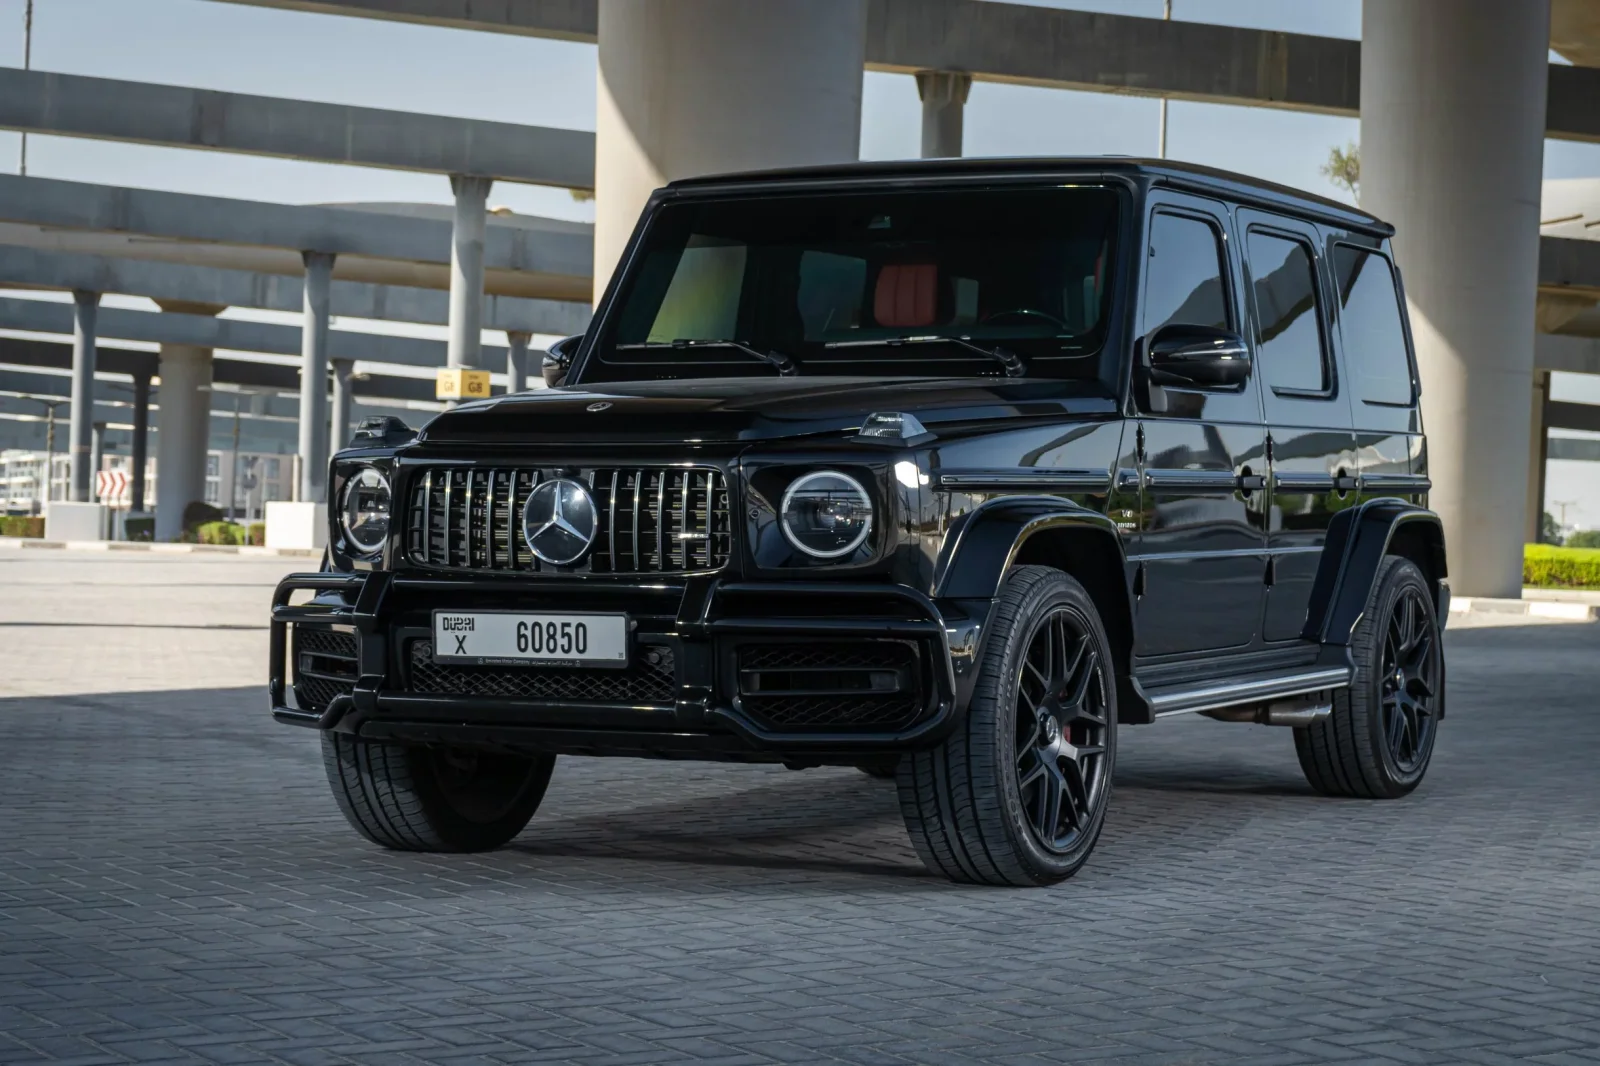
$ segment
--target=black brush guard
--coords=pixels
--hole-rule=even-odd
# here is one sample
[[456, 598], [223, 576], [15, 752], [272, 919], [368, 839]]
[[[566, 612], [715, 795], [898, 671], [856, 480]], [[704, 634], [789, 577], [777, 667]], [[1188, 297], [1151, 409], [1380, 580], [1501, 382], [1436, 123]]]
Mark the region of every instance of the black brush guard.
[[[946, 617], [932, 599], [905, 586], [824, 582], [753, 583], [696, 575], [671, 583], [619, 580], [432, 578], [378, 571], [352, 574], [324, 573], [288, 575], [273, 593], [268, 694], [277, 721], [378, 739], [463, 744], [575, 754], [632, 755], [764, 761], [824, 761], [926, 746], [945, 736], [957, 721], [959, 706]], [[409, 692], [403, 673], [407, 642], [425, 637], [418, 618], [432, 607], [538, 610], [541, 596], [567, 609], [624, 610], [639, 621], [634, 643], [671, 646], [677, 669], [676, 700], [669, 706], [473, 697]], [[924, 663], [921, 712], [907, 727], [884, 732], [779, 731], [764, 726], [740, 707], [736, 681], [728, 675], [726, 650], [744, 641], [891, 639], [915, 642]], [[289, 697], [290, 625], [348, 626], [357, 643], [357, 676], [349, 692], [336, 695], [320, 710], [301, 709]], [[312, 593], [311, 603], [289, 603], [301, 591]]]

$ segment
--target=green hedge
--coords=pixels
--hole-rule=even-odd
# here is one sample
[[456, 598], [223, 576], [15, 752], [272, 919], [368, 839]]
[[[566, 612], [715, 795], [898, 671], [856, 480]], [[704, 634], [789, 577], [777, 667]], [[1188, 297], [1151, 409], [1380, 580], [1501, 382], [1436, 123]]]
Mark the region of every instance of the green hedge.
[[1524, 584], [1531, 587], [1600, 588], [1600, 548], [1573, 548], [1534, 544], [1525, 545], [1524, 564]]
[[38, 538], [42, 538], [44, 534], [44, 518], [40, 516], [0, 516], [0, 536]]
[[199, 544], [237, 546], [248, 543], [246, 527], [236, 523], [225, 521], [213, 521], [201, 524], [197, 528], [198, 540]]

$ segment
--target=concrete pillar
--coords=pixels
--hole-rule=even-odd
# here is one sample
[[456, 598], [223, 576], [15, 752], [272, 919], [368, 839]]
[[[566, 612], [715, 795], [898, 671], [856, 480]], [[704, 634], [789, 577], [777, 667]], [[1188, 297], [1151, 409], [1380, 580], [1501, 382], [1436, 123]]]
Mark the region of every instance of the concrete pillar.
[[917, 89], [922, 103], [921, 158], [953, 158], [962, 156], [964, 119], [964, 110], [972, 81], [971, 74], [951, 71], [923, 71], [916, 74]]
[[104, 438], [107, 423], [103, 421], [96, 421], [92, 423], [91, 441], [89, 457], [90, 483], [89, 500], [98, 502], [100, 496], [95, 487], [97, 476], [103, 466]]
[[305, 265], [297, 454], [300, 458], [299, 500], [310, 502], [323, 502], [328, 456], [329, 413], [328, 408], [328, 377], [329, 297], [334, 256], [326, 253], [306, 252], [302, 256]]
[[1406, 287], [1422, 382], [1423, 424], [1428, 434], [1433, 505], [1444, 521], [1451, 577], [1457, 595], [1519, 597], [1530, 434], [1528, 399], [1532, 374], [1549, 24], [1549, 3], [1499, 0], [1364, 0], [1361, 69], [1361, 205], [1398, 227], [1394, 244]]
[[1524, 534], [1527, 543], [1539, 543], [1542, 539], [1542, 518], [1545, 508], [1545, 480], [1548, 451], [1547, 411], [1549, 400], [1550, 372], [1536, 370], [1533, 374], [1532, 402], [1530, 413], [1531, 429], [1529, 449], [1529, 468], [1527, 476], [1528, 499], [1527, 504], [1527, 527]]
[[507, 394], [521, 392], [526, 388], [528, 352], [532, 334], [521, 331], [507, 331], [508, 348], [507, 353]]
[[598, 94], [596, 160], [595, 299], [599, 298], [650, 193], [668, 180], [704, 174], [793, 165], [841, 162], [858, 159], [867, 0], [599, 0]]
[[68, 499], [77, 502], [89, 502], [93, 494], [93, 476], [90, 465], [96, 355], [96, 326], [99, 292], [74, 290], [74, 331], [70, 407], [70, 474]]
[[150, 392], [151, 388], [151, 374], [145, 373], [133, 375], [133, 423], [130, 460], [130, 510], [141, 513], [145, 507]]
[[336, 451], [343, 448], [350, 441], [353, 399], [351, 377], [353, 369], [353, 361], [345, 359], [332, 359], [333, 379], [331, 433], [331, 450]]
[[212, 349], [187, 345], [162, 344], [159, 351], [159, 419], [157, 439], [158, 502], [156, 511], [155, 540], [174, 541], [183, 533], [183, 511], [189, 503], [205, 499], [206, 452], [209, 444], [212, 373]]
[[451, 367], [478, 368], [481, 363], [481, 340], [484, 281], [484, 250], [486, 219], [486, 201], [493, 179], [452, 174], [450, 181], [455, 198], [450, 275], [447, 363]]

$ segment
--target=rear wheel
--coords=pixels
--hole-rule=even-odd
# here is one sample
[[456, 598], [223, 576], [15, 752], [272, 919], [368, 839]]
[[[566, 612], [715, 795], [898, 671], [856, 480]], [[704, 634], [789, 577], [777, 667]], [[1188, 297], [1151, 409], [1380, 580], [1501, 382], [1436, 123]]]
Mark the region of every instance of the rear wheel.
[[898, 783], [902, 810], [913, 845], [929, 868], [958, 881], [999, 885], [1044, 885], [1071, 877], [1086, 861], [1100, 834], [1109, 800], [1116, 747], [1116, 713], [1112, 650], [1092, 600], [1076, 579], [1049, 567], [1025, 566], [1012, 571], [1002, 588], [965, 723], [937, 748], [913, 754], [900, 762]]
[[413, 746], [366, 740], [337, 733], [322, 733], [324, 767], [339, 808], [353, 827], [374, 843], [396, 850], [454, 852], [483, 851], [501, 847], [522, 831], [543, 798], [555, 763], [555, 755], [524, 756], [444, 746]]
[[1335, 692], [1333, 713], [1317, 725], [1295, 730], [1296, 751], [1309, 783], [1323, 794], [1369, 798], [1395, 798], [1411, 792], [1421, 781], [1430, 762], [1443, 705], [1443, 656], [1440, 630], [1428, 584], [1416, 565], [1403, 557], [1385, 557], [1363, 613], [1350, 638], [1355, 671], [1350, 688]]

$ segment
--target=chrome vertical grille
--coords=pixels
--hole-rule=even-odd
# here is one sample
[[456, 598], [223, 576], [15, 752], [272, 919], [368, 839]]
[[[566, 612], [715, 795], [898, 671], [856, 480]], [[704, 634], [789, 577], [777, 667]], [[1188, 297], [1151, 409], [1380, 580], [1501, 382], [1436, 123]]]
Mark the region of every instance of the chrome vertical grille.
[[[726, 564], [732, 550], [731, 517], [726, 477], [716, 469], [692, 467], [565, 469], [512, 467], [428, 468], [414, 475], [407, 514], [407, 549], [412, 563], [444, 569], [482, 571], [629, 573], [667, 573], [718, 569]], [[533, 557], [522, 538], [522, 510], [536, 483], [560, 475], [589, 485], [598, 513], [598, 530], [589, 555], [571, 567], [554, 567]]]

